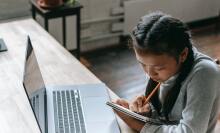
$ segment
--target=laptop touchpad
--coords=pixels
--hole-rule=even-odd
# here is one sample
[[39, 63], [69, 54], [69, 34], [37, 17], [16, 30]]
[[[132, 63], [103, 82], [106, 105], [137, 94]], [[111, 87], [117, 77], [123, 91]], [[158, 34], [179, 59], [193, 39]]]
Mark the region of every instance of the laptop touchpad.
[[85, 121], [88, 122], [98, 122], [109, 121], [115, 119], [114, 114], [112, 111], [112, 109], [106, 105], [106, 101], [109, 100], [105, 97], [87, 97], [82, 99], [85, 118]]

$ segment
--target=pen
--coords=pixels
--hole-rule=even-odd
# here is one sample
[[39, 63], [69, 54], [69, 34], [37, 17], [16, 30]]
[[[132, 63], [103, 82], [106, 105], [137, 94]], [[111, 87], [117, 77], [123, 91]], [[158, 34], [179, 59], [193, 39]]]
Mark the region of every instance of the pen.
[[149, 95], [145, 97], [145, 100], [143, 105], [144, 105], [149, 102], [150, 99], [158, 89], [160, 85], [160, 83], [157, 84], [157, 85]]

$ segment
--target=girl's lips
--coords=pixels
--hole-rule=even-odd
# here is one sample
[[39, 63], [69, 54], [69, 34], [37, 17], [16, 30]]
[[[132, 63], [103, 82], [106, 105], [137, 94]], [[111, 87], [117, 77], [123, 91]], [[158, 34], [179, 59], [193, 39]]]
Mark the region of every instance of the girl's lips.
[[150, 78], [154, 80], [154, 81], [158, 81], [160, 79], [152, 77]]

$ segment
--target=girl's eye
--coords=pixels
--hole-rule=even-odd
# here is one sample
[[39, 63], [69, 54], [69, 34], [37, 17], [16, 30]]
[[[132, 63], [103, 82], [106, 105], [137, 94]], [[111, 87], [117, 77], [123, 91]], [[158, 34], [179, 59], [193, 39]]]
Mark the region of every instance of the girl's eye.
[[143, 67], [146, 67], [146, 65], [141, 63], [139, 64]]
[[155, 67], [155, 70], [159, 71], [164, 69], [166, 67]]

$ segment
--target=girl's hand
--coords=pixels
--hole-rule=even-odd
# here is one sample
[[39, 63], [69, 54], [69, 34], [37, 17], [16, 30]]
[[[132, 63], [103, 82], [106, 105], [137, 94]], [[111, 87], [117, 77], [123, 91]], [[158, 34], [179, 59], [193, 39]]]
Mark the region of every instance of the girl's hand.
[[126, 100], [122, 99], [117, 99], [116, 101], [112, 101], [115, 103], [128, 109], [129, 109], [129, 104]]
[[[140, 132], [143, 127], [145, 123], [144, 123], [129, 116], [119, 111], [115, 110], [115, 111], [120, 118], [131, 128], [139, 132]], [[117, 99], [119, 100], [113, 101], [113, 102], [126, 108], [129, 109], [129, 104], [126, 100], [122, 99]]]
[[150, 110], [150, 106], [149, 103], [144, 104], [145, 102], [145, 98], [146, 100], [145, 96], [141, 95], [143, 96], [139, 96], [134, 99], [133, 102], [132, 101], [129, 105], [129, 108], [130, 110], [141, 114], [145, 113], [149, 113], [151, 109]]

